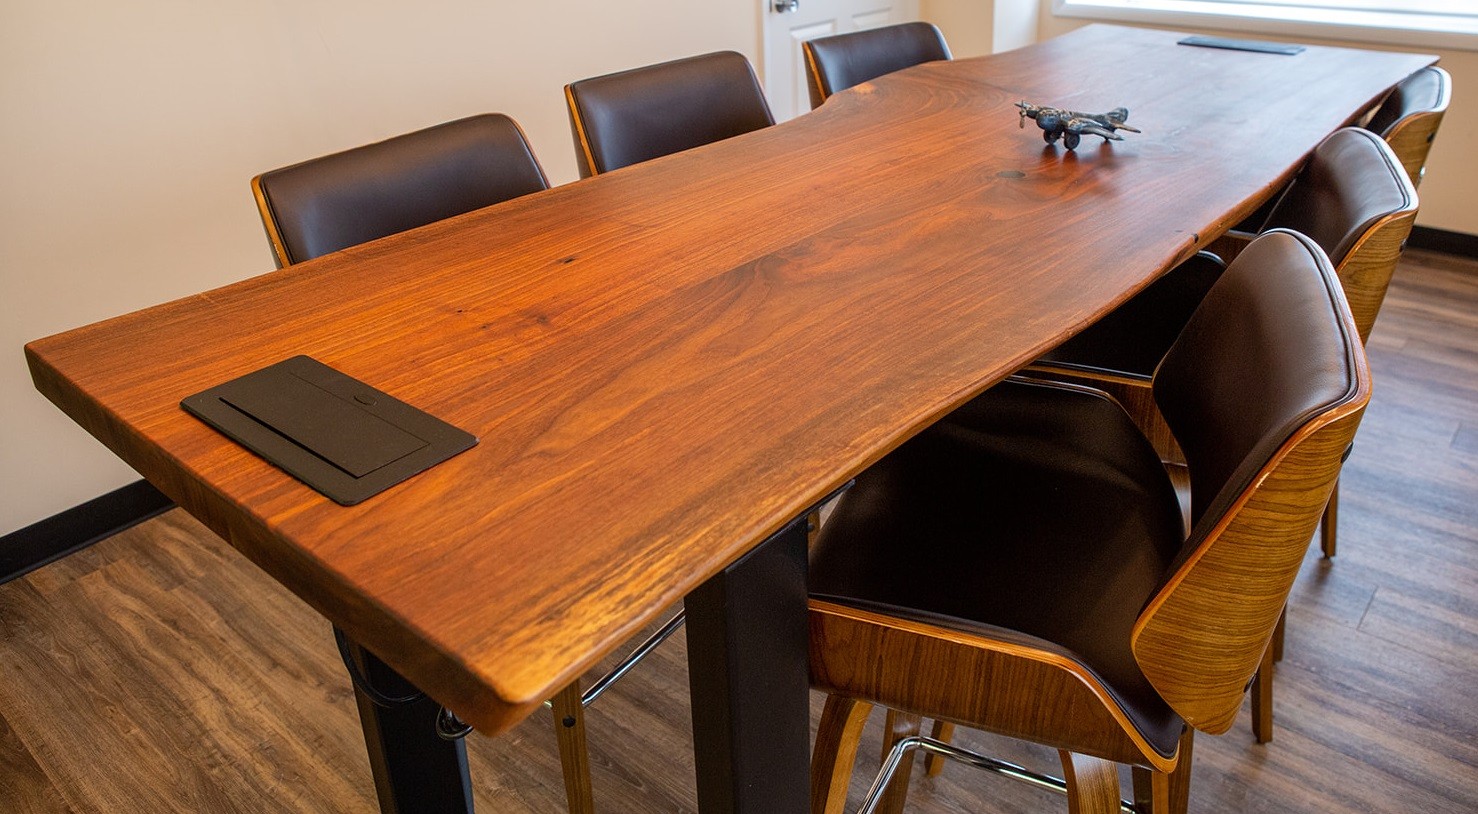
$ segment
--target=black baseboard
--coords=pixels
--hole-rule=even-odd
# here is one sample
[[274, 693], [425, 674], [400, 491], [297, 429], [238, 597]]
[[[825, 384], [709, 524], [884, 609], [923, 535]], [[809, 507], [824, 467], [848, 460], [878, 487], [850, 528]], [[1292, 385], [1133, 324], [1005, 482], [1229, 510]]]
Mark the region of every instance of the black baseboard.
[[172, 508], [172, 502], [147, 482], [140, 480], [26, 527], [0, 537], [0, 583], [7, 582]]
[[1469, 234], [1428, 227], [1415, 226], [1406, 242], [1409, 248], [1440, 252], [1470, 259], [1478, 259], [1478, 235]]

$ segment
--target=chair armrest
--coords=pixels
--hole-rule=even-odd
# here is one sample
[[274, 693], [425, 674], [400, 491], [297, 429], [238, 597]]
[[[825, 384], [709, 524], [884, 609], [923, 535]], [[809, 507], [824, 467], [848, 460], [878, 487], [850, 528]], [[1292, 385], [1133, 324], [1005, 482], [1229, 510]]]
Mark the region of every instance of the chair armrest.
[[1184, 466], [1184, 456], [1153, 398], [1151, 380], [1107, 371], [1082, 370], [1054, 365], [1051, 361], [1044, 360], [1018, 371], [1019, 376], [1078, 385], [1103, 391], [1118, 402], [1165, 463]]
[[1047, 744], [1114, 761], [1173, 770], [1177, 756], [1163, 756], [1142, 737], [1091, 671], [1062, 653], [854, 607], [814, 597], [810, 601], [812, 683], [815, 688], [878, 703], [891, 708]]

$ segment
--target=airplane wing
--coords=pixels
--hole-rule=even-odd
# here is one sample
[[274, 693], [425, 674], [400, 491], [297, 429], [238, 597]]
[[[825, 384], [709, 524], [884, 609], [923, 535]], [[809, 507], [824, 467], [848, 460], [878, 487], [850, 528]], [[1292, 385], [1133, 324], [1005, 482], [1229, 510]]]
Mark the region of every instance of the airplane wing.
[[1114, 132], [1114, 130], [1103, 126], [1095, 121], [1077, 118], [1072, 118], [1066, 124], [1067, 132], [1085, 135], [1093, 135], [1100, 136], [1108, 140], [1123, 140], [1123, 137]]

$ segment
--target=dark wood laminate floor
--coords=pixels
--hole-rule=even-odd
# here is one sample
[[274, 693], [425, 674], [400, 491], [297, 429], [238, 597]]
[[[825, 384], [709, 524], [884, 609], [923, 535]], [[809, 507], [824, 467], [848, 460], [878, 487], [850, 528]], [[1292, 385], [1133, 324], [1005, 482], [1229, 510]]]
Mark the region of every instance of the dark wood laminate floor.
[[[1265, 747], [1252, 743], [1245, 711], [1231, 734], [1197, 740], [1192, 808], [1195, 812], [1478, 812], [1478, 319], [1478, 263], [1411, 252], [1400, 270], [1370, 344], [1377, 389], [1343, 479], [1339, 555], [1332, 563], [1311, 552], [1290, 605], [1287, 656], [1278, 669], [1277, 739]], [[185, 514], [176, 510], [0, 588], [0, 812], [370, 812], [376, 806], [348, 682], [338, 664], [328, 625]], [[678, 636], [590, 710], [589, 723], [597, 807], [610, 813], [694, 811], [684, 650]], [[563, 793], [550, 720], [540, 713], [500, 739], [473, 737], [469, 753], [480, 812], [561, 812]], [[909, 811], [925, 813], [1067, 811], [1059, 797], [953, 765], [935, 780], [916, 772]], [[1057, 771], [1055, 752], [966, 731], [956, 741], [1036, 768]], [[879, 721], [872, 721], [864, 759], [875, 767]], [[854, 803], [870, 777], [854, 781]]]

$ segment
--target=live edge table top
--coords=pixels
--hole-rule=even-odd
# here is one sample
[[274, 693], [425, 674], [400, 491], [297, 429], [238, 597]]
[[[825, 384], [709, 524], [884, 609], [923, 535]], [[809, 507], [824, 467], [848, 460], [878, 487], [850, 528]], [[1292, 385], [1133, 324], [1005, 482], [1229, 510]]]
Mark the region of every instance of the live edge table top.
[[[505, 730], [670, 605], [914, 433], [1095, 319], [1247, 214], [1292, 174], [1311, 147], [1433, 57], [1315, 47], [1293, 57], [1175, 45], [1178, 34], [1094, 25], [1017, 52], [915, 67], [841, 93], [813, 112], [773, 128], [540, 193], [173, 302], [33, 342], [26, 349], [36, 388], [160, 489], [439, 701], [485, 732]], [[184, 413], [180, 398], [297, 354], [306, 354], [480, 437], [480, 445], [357, 506], [338, 506]], [[1034, 125], [1018, 130], [1017, 100], [1096, 112], [1123, 105], [1142, 132], [1107, 146], [1088, 136], [1075, 154], [1044, 145]]]

